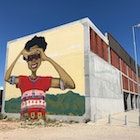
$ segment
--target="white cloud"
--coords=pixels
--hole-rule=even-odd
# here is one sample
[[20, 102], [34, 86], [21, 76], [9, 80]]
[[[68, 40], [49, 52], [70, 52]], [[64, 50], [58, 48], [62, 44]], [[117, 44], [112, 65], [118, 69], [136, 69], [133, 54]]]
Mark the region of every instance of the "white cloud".
[[0, 90], [3, 90], [3, 87], [0, 86]]

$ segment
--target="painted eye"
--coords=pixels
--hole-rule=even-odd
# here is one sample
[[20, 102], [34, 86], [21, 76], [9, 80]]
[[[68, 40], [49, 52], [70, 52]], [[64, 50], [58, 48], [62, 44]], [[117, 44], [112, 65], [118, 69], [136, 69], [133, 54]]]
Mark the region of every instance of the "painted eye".
[[27, 61], [32, 61], [33, 59], [33, 55], [29, 55]]
[[32, 55], [29, 55], [27, 61], [33, 61], [31, 60], [36, 59], [40, 58], [40, 54], [36, 54]]

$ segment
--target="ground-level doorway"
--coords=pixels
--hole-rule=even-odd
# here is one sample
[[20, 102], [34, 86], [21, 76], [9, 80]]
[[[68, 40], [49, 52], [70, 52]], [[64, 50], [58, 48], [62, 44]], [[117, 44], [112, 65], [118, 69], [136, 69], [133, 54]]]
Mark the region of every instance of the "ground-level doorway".
[[123, 92], [124, 105], [124, 110], [127, 111], [128, 109], [128, 101], [129, 93]]
[[127, 111], [138, 108], [138, 95], [130, 93], [124, 92], [123, 93], [124, 106], [124, 110]]

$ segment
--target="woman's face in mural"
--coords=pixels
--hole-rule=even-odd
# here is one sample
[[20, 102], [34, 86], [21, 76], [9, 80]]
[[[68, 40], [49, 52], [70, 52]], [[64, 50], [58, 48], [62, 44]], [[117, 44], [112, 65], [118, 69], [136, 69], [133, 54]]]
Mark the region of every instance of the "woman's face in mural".
[[27, 58], [28, 68], [33, 72], [37, 71], [37, 70], [41, 64], [42, 59], [41, 58], [41, 54], [39, 50], [36, 48], [40, 48], [37, 46], [35, 46], [31, 48], [30, 51], [30, 56], [29, 54]]

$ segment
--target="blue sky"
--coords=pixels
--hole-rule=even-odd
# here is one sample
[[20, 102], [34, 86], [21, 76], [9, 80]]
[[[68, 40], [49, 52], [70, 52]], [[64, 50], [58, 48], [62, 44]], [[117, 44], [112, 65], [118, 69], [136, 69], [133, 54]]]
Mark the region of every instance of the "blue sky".
[[[4, 75], [6, 58], [6, 54], [7, 42], [12, 40], [18, 38], [35, 33], [55, 27], [74, 21], [87, 17], [92, 21], [103, 34], [107, 32], [111, 33], [112, 35], [129, 54], [134, 58], [133, 44], [132, 33], [132, 26], [136, 24], [140, 23], [140, 0], [21, 0], [23, 1], [17, 0], [0, 0], [0, 51], [1, 53], [0, 58], [1, 62], [0, 75], [0, 86], [4, 86]], [[140, 59], [139, 55], [140, 49], [140, 28], [135, 28], [138, 62], [140, 65]]]

